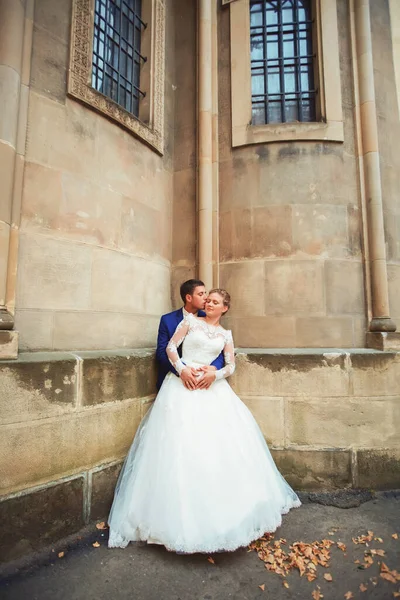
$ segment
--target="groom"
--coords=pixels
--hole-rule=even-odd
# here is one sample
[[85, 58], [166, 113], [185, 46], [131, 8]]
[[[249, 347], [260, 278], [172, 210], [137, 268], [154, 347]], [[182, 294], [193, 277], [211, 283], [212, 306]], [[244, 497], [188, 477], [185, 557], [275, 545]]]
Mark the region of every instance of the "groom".
[[[166, 354], [166, 348], [178, 325], [188, 313], [200, 316], [205, 316], [204, 309], [207, 296], [204, 283], [200, 280], [193, 279], [183, 282], [180, 288], [180, 293], [184, 306], [177, 310], [162, 316], [160, 322], [158, 333], [156, 356], [158, 363], [158, 373], [157, 388], [160, 389], [165, 377], [170, 371], [178, 376], [176, 371], [172, 366]], [[181, 378], [185, 386], [189, 389], [207, 389], [215, 379], [215, 371], [224, 367], [224, 362], [223, 351], [206, 370], [202, 368], [204, 372], [204, 376], [199, 379], [197, 370], [187, 366], [181, 373]], [[179, 355], [181, 358], [181, 346], [178, 350]]]

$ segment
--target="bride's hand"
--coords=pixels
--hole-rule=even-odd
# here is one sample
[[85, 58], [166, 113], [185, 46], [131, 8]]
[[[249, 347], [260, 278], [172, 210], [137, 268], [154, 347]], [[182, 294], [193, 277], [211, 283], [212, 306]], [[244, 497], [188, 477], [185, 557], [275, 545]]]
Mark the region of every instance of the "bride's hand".
[[198, 381], [198, 374], [196, 370], [196, 369], [189, 367], [185, 367], [181, 373], [180, 376], [184, 384], [188, 389], [192, 390], [196, 389]]
[[208, 389], [215, 380], [216, 378], [216, 368], [214, 367], [209, 366], [207, 367], [203, 367], [199, 369], [203, 374], [197, 385], [197, 389]]

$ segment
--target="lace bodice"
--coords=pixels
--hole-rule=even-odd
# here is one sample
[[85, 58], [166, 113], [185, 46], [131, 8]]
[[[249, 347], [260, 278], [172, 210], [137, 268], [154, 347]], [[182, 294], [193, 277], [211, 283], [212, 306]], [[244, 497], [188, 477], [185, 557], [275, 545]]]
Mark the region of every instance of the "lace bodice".
[[[233, 373], [235, 369], [233, 338], [230, 330], [226, 330], [220, 326], [208, 325], [204, 319], [198, 318], [191, 314], [189, 314], [178, 324], [177, 328], [166, 349], [167, 355], [171, 363], [178, 373], [180, 375], [185, 366], [193, 366], [210, 365], [224, 349], [225, 368], [216, 371], [216, 379], [226, 378]], [[180, 358], [176, 349], [183, 343], [182, 354], [182, 361]]]

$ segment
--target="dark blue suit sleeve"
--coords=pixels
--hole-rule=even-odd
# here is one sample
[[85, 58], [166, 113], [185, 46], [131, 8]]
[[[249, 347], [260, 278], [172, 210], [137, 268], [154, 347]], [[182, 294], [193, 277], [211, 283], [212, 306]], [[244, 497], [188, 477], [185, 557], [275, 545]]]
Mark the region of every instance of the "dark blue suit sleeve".
[[215, 367], [216, 367], [217, 370], [222, 369], [225, 365], [225, 363], [223, 351], [222, 351], [218, 357], [210, 364]]
[[158, 362], [165, 372], [171, 371], [173, 373], [178, 376], [177, 372], [172, 366], [167, 356], [166, 352], [166, 348], [171, 338], [168, 329], [163, 316], [160, 321], [157, 340], [156, 358]]

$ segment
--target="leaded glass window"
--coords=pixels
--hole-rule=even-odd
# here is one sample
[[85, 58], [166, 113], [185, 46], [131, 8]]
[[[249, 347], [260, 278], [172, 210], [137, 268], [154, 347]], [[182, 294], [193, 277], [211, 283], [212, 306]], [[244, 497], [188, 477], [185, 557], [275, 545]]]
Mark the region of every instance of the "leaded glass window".
[[140, 88], [140, 71], [142, 62], [147, 58], [141, 55], [141, 34], [146, 25], [141, 18], [141, 0], [95, 0], [92, 77], [92, 87], [110, 98], [135, 116], [139, 116], [139, 101], [145, 94]]
[[254, 126], [269, 123], [302, 122], [316, 121], [316, 94], [314, 74], [314, 65], [312, 0], [250, 0], [250, 25], [252, 100], [252, 120]]

